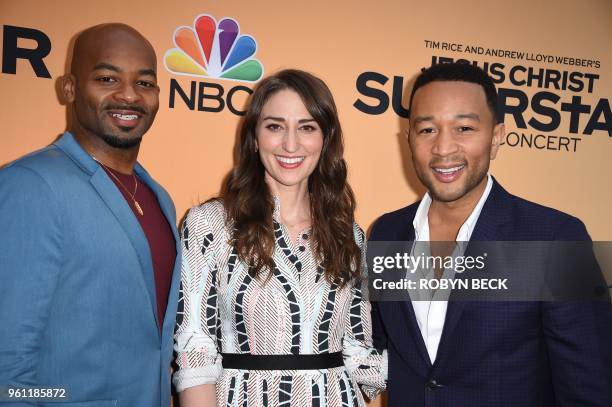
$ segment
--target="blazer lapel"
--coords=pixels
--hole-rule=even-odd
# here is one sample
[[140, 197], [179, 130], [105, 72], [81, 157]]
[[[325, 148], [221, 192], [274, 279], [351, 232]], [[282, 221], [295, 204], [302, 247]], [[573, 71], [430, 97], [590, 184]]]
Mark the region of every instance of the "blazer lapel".
[[[509, 207], [509, 194], [493, 179], [493, 186], [489, 195], [483, 207], [475, 227], [471, 236], [470, 241], [500, 241], [504, 240], [504, 225], [511, 220], [511, 215]], [[447, 308], [444, 327], [437, 354], [436, 363], [448, 355], [448, 349], [449, 345], [452, 341], [453, 332], [457, 325], [466, 306], [468, 306], [468, 301], [456, 301], [452, 292], [451, 293]], [[464, 255], [469, 255], [470, 251], [470, 244], [468, 244]]]
[[[395, 324], [394, 321], [389, 321], [388, 326], [392, 326], [396, 331], [396, 336], [403, 337], [410, 335], [416, 345], [418, 352], [427, 368], [431, 367], [431, 363], [416, 317], [411, 300], [399, 302], [389, 302], [385, 304], [390, 310], [389, 315], [394, 315], [398, 314], [403, 316], [403, 324]], [[414, 241], [415, 235], [414, 227], [412, 223], [414, 216], [411, 216], [401, 228], [396, 240], [409, 242]], [[403, 349], [399, 345], [398, 349]]]
[[181, 252], [180, 239], [176, 225], [176, 215], [174, 206], [170, 198], [164, 190], [153, 180], [145, 169], [141, 165], [137, 163], [134, 169], [139, 178], [153, 191], [156, 196], [161, 209], [172, 231], [175, 241], [176, 257], [167, 304], [163, 321], [158, 321], [158, 324], [162, 325], [162, 337], [163, 343], [172, 338], [172, 335], [163, 335], [163, 333], [169, 332], [173, 332], [176, 318], [176, 304], [178, 299], [178, 295], [180, 280], [180, 258]]
[[405, 318], [408, 322], [410, 329], [409, 329], [415, 343], [418, 351], [422, 359], [427, 367], [431, 367], [432, 364], [417, 321], [413, 306], [411, 301], [405, 301], [401, 303], [403, 312]]
[[123, 196], [103, 169], [99, 167], [90, 179], [91, 183], [107, 206], [114, 215], [128, 237], [138, 257], [139, 262], [141, 266], [139, 274], [147, 290], [151, 309], [155, 318], [156, 316], [156, 302], [155, 285], [152, 262], [149, 245], [143, 230], [131, 209]]
[[147, 239], [138, 221], [121, 193], [103, 169], [83, 150], [70, 133], [66, 132], [55, 144], [61, 149], [78, 165], [87, 173], [91, 174], [90, 183], [113, 214], [129, 239], [137, 256], [141, 267], [137, 275], [148, 294], [149, 304], [152, 316], [156, 321], [157, 309], [156, 305], [155, 286], [151, 255]]

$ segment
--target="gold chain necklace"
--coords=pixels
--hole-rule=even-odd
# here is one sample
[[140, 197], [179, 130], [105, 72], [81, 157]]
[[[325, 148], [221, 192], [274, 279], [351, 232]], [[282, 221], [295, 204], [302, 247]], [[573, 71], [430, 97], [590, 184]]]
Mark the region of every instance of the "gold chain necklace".
[[135, 198], [137, 192], [138, 184], [137, 178], [133, 172], [132, 175], [134, 179], [135, 185], [134, 191], [132, 194], [129, 190], [113, 172], [112, 170], [92, 155], [92, 158], [102, 166], [106, 170], [108, 174], [112, 176], [119, 184], [128, 194], [132, 200], [136, 209], [141, 216], [144, 216], [144, 212], [139, 203]]

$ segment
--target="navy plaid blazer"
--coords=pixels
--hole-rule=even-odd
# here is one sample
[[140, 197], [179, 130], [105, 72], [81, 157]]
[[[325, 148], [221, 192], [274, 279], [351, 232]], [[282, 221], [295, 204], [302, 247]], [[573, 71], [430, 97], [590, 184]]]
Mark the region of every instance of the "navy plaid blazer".
[[[374, 345], [380, 349], [387, 349], [389, 358], [388, 407], [404, 407], [437, 406], [468, 407], [593, 406], [612, 407], [612, 308], [609, 301], [521, 302], [449, 302], [444, 327], [435, 362], [431, 363], [410, 302], [380, 302], [372, 304]], [[562, 212], [526, 201], [508, 193], [495, 181], [470, 239], [476, 241], [579, 241], [590, 240], [584, 224], [578, 219]], [[409, 241], [414, 239], [413, 221], [419, 202], [384, 215], [377, 220], [371, 230], [370, 241]]]

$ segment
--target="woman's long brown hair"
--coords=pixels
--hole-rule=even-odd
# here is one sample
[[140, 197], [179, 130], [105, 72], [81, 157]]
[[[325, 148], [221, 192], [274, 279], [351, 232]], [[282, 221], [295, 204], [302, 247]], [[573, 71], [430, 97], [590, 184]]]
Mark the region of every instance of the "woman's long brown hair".
[[263, 80], [256, 88], [251, 98], [240, 132], [240, 138], [236, 153], [237, 162], [223, 185], [221, 196], [228, 218], [228, 223], [233, 230], [232, 243], [241, 259], [249, 265], [253, 274], [260, 275], [274, 270], [273, 254], [275, 241], [273, 227], [274, 200], [265, 181], [265, 170], [257, 151], [257, 127], [263, 107], [270, 97], [281, 90], [290, 89], [299, 95], [308, 111], [322, 129], [324, 140], [318, 164], [308, 179], [312, 225], [311, 237], [314, 251], [328, 280], [343, 285], [360, 275], [361, 263], [361, 252], [355, 241], [353, 225], [354, 221], [355, 199], [347, 180], [347, 170], [343, 155], [344, 145], [336, 107], [330, 90], [323, 81], [311, 74], [300, 70], [284, 70]]

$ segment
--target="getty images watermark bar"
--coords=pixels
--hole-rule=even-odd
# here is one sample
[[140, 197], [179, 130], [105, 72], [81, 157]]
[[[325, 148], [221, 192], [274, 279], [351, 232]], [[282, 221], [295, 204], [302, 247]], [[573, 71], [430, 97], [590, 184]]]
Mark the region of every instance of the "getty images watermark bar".
[[605, 277], [612, 278], [612, 242], [526, 241], [468, 242], [415, 242], [411, 241], [393, 242], [370, 241], [367, 247], [368, 294], [371, 301], [416, 301], [447, 300], [504, 301], [534, 301], [605, 300], [609, 298], [609, 287]]

